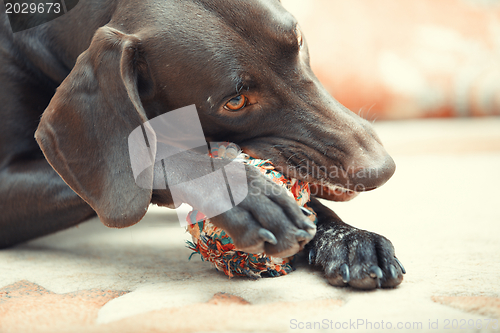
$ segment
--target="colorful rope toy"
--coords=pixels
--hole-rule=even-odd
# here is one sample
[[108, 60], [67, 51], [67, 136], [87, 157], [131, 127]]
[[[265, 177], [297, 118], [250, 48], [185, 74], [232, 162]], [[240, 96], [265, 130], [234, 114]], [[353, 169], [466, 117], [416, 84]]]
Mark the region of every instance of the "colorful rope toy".
[[[193, 210], [187, 216], [188, 225], [187, 230], [192, 235], [192, 242], [187, 241], [188, 247], [194, 251], [189, 258], [196, 254], [200, 254], [203, 261], [208, 261], [215, 265], [216, 269], [224, 272], [228, 277], [239, 276], [246, 276], [251, 278], [268, 277], [274, 277], [289, 274], [293, 269], [294, 257], [284, 258], [272, 257], [265, 254], [253, 254], [235, 250], [235, 246], [231, 238], [224, 230], [213, 225], [203, 213]], [[287, 178], [276, 170], [270, 161], [253, 158], [241, 152], [237, 145], [230, 143], [221, 143], [215, 144], [211, 143], [211, 150], [210, 154], [212, 158], [230, 158], [258, 168], [263, 174], [277, 184], [284, 187], [290, 195], [296, 200], [298, 205], [312, 213], [308, 216], [312, 222], [317, 223], [316, 214], [306, 204], [310, 198], [309, 184], [300, 180]]]

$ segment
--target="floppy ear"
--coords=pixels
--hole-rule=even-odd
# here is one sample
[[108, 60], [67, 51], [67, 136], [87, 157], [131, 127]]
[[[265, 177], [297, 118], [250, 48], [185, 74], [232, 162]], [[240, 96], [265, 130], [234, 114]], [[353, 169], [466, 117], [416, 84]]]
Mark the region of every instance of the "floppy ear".
[[[35, 136], [47, 160], [69, 186], [95, 210], [103, 223], [110, 227], [125, 227], [137, 223], [146, 212], [151, 199], [153, 176], [152, 170], [142, 174], [141, 184], [144, 188], [137, 186], [132, 171], [128, 148], [128, 137], [134, 129], [146, 122], [147, 118], [140, 99], [137, 87], [138, 74], [136, 62], [140, 60], [140, 40], [137, 36], [125, 34], [113, 28], [104, 26], [97, 31], [88, 50], [81, 54], [69, 76], [61, 84], [42, 117]], [[157, 143], [149, 142], [152, 146]]]

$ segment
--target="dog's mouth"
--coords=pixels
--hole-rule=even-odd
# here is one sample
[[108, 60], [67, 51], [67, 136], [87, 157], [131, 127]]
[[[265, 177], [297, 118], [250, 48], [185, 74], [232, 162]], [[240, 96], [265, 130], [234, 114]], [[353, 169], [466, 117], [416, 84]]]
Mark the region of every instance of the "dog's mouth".
[[294, 140], [276, 137], [259, 137], [239, 144], [242, 150], [250, 156], [261, 159], [266, 159], [273, 163], [276, 169], [287, 177], [310, 183], [311, 195], [333, 201], [347, 201], [352, 199], [362, 192], [370, 191], [383, 185], [393, 174], [395, 170], [394, 162], [381, 145], [374, 140], [366, 146], [351, 144], [346, 148], [335, 147], [332, 143], [321, 144], [318, 140], [308, 140], [313, 143], [299, 142]]
[[356, 197], [360, 192], [353, 191], [336, 185], [327, 184], [323, 182], [314, 182], [309, 184], [310, 186], [311, 195], [333, 201], [348, 201]]

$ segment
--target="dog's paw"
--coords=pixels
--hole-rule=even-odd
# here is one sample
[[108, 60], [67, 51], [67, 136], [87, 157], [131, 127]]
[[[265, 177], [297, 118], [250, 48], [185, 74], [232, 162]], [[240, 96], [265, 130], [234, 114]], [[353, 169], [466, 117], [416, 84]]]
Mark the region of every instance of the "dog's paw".
[[393, 244], [386, 238], [380, 235], [348, 226], [342, 226], [335, 229], [327, 230], [317, 236], [309, 251], [309, 263], [323, 266], [328, 283], [336, 286], [349, 286], [360, 289], [373, 289], [383, 287], [395, 287], [402, 282], [405, 271], [403, 266], [395, 256]]
[[257, 170], [252, 167], [247, 169], [248, 181], [248, 195], [239, 205], [221, 215], [211, 218], [213, 224], [225, 230], [232, 238], [237, 249], [249, 253], [264, 253], [278, 257], [288, 257], [300, 251], [315, 236], [316, 226], [306, 217], [293, 198], [288, 195], [284, 189], [266, 178]]

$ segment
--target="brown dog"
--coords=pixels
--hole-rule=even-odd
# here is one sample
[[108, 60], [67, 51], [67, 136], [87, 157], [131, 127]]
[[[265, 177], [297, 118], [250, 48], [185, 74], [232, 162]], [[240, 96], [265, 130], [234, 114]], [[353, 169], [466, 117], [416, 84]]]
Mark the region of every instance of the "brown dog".
[[[5, 247], [75, 225], [96, 215], [109, 227], [126, 227], [138, 222], [145, 214], [150, 203], [171, 207], [173, 203], [169, 190], [149, 190], [137, 186], [131, 171], [127, 138], [136, 127], [168, 111], [195, 103], [207, 141], [232, 141], [254, 156], [269, 159], [286, 174], [313, 183], [318, 196], [333, 200], [348, 200], [357, 192], [375, 189], [385, 183], [396, 169], [369, 123], [343, 107], [326, 92], [310, 69], [307, 46], [295, 19], [275, 0], [191, 0], [185, 1], [81, 0], [68, 14], [43, 25], [13, 35], [6, 14], [0, 14], [0, 172], [0, 246]], [[311, 262], [324, 267], [328, 280], [335, 285], [349, 285], [360, 288], [393, 287], [402, 282], [402, 267], [395, 258], [392, 243], [382, 236], [348, 226], [315, 198], [311, 203], [319, 218], [317, 233], [293, 201], [284, 192], [268, 191], [270, 184], [257, 170], [246, 169], [251, 192], [240, 205], [213, 219], [214, 223], [228, 231], [240, 248], [264, 250], [268, 254], [285, 256], [296, 252], [316, 234], [309, 244]], [[181, 184], [196, 175], [209, 173], [212, 167], [209, 157], [194, 153], [186, 156], [182, 164], [173, 163], [165, 168], [154, 166], [152, 182], [163, 177], [165, 172]], [[203, 202], [208, 206], [218, 204], [217, 190], [185, 187], [182, 200], [196, 206], [196, 198], [206, 198]], [[185, 163], [193, 166], [186, 171]]]

